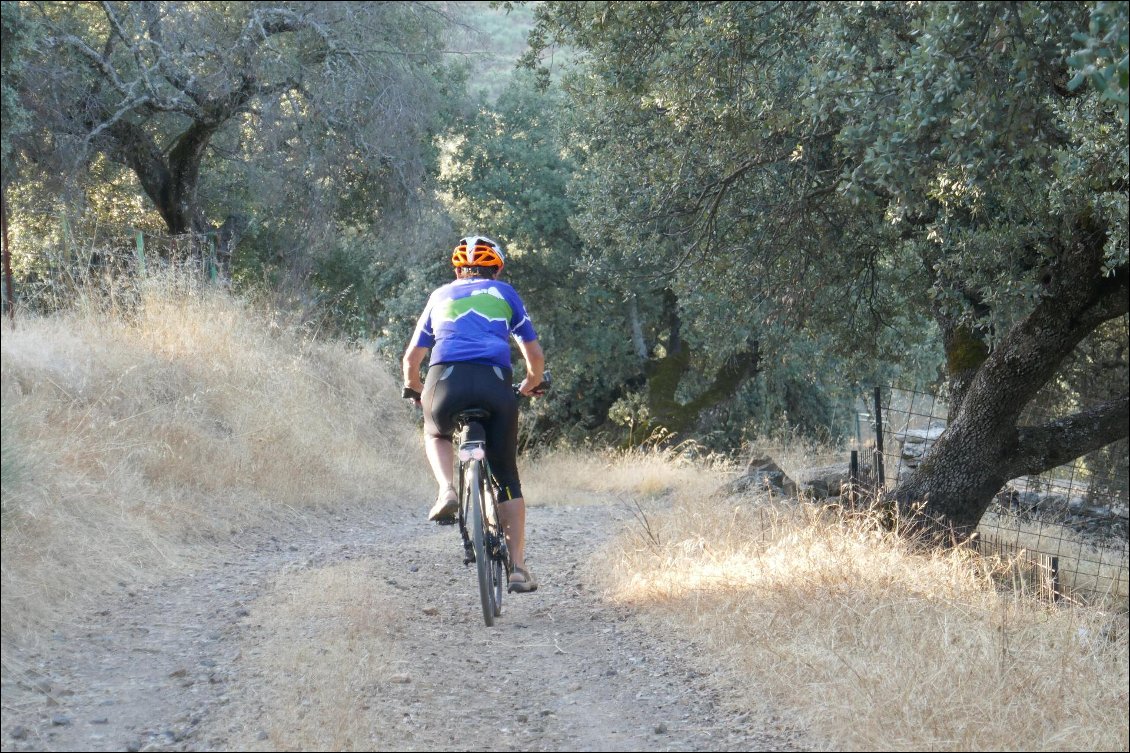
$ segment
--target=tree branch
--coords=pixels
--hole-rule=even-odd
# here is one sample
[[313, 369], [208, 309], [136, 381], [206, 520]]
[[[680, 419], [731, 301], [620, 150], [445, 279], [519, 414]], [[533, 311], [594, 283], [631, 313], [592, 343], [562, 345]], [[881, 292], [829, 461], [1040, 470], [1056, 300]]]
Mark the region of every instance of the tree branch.
[[[1083, 219], [1049, 269], [1046, 295], [1023, 320], [1017, 323], [999, 343], [980, 368], [969, 389], [977, 389], [990, 401], [1005, 400], [1015, 416], [1053, 375], [1063, 360], [1087, 334], [1104, 322], [1126, 314], [1130, 308], [1130, 269], [1124, 264], [1105, 277], [1101, 272], [1105, 233]], [[982, 404], [981, 408], [997, 414], [999, 409]]]
[[[182, 79], [174, 74], [169, 67], [167, 50], [159, 49], [155, 55], [156, 61], [154, 65], [147, 65], [141, 48], [128, 34], [110, 3], [103, 0], [101, 6], [115, 33], [129, 49], [136, 65], [139, 80], [149, 94], [148, 102], [157, 109], [172, 112], [179, 112], [195, 118], [199, 116], [199, 109], [195, 100], [185, 88]], [[149, 75], [154, 68], [158, 69], [176, 90], [171, 97], [161, 92]], [[152, 41], [159, 46], [160, 33], [158, 25], [158, 37]], [[154, 28], [151, 15], [150, 29]]]
[[269, 8], [254, 11], [245, 26], [236, 44], [236, 58], [245, 69], [250, 59], [268, 37], [281, 33], [304, 30], [311, 30], [319, 36], [327, 48], [327, 53], [335, 48], [333, 38], [325, 28], [311, 20], [292, 11], [279, 8]]
[[631, 339], [634, 351], [642, 363], [648, 359], [649, 352], [644, 337], [638, 307], [637, 296], [633, 293], [628, 296], [628, 311], [630, 326]]
[[745, 348], [729, 356], [716, 373], [710, 385], [703, 393], [688, 404], [688, 410], [697, 414], [733, 396], [746, 379], [760, 372], [760, 341], [751, 339], [747, 341]]
[[1067, 463], [1081, 456], [1124, 438], [1130, 437], [1130, 397], [1123, 395], [1070, 416], [1036, 427], [1021, 427], [1018, 431], [1018, 448], [1008, 476], [1034, 475]]

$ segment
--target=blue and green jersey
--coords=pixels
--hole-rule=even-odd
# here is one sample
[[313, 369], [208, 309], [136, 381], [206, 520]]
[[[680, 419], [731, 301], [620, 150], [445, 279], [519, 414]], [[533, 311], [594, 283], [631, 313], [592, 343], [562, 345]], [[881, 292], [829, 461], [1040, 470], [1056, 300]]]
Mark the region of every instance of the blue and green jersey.
[[454, 280], [433, 292], [417, 324], [412, 340], [414, 346], [432, 348], [429, 363], [475, 362], [511, 369], [509, 337], [525, 342], [536, 340], [537, 335], [520, 297], [512, 286], [502, 281], [477, 279]]

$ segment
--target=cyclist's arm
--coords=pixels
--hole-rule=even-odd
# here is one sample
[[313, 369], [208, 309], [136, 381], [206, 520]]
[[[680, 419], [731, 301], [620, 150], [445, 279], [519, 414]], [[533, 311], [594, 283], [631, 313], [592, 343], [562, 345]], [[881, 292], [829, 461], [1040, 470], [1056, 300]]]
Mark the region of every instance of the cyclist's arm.
[[544, 376], [544, 353], [538, 340], [523, 341], [519, 339], [518, 347], [526, 363], [526, 375], [519, 387], [519, 391], [524, 395], [531, 396], [536, 388], [542, 383]]
[[404, 386], [412, 389], [419, 393], [423, 392], [423, 382], [420, 376], [420, 369], [430, 348], [409, 345], [402, 359]]

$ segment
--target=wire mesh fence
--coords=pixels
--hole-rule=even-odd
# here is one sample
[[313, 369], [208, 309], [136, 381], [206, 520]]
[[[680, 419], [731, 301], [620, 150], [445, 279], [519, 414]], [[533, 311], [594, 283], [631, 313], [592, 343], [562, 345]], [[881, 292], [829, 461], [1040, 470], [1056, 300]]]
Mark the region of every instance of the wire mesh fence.
[[[998, 493], [980, 523], [974, 544], [982, 553], [1009, 556], [1028, 561], [1032, 575], [1057, 595], [1065, 593], [1109, 595], [1125, 603], [1130, 593], [1128, 555], [1128, 518], [1130, 490], [1127, 443], [1125, 439], [1039, 475], [1011, 479]], [[881, 388], [858, 403], [856, 431], [872, 481], [879, 488], [892, 489], [920, 464], [947, 426], [948, 407], [943, 396], [921, 389]], [[1032, 410], [1021, 417], [1020, 424], [1041, 424], [1055, 417]]]

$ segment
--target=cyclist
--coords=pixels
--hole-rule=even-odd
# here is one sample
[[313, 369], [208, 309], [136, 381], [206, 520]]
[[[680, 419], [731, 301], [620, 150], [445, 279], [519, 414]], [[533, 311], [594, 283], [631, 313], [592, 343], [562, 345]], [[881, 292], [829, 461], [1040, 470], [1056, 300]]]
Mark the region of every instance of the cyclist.
[[[511, 285], [498, 279], [505, 263], [502, 245], [482, 235], [470, 235], [460, 239], [451, 256], [455, 280], [432, 292], [402, 359], [405, 395], [425, 410], [425, 452], [440, 490], [428, 516], [431, 521], [450, 522], [458, 511], [458, 499], [453, 484], [453, 416], [471, 406], [486, 408], [492, 416], [485, 424], [489, 464], [500, 486], [499, 512], [513, 565], [509, 588], [517, 592], [533, 592], [538, 585], [525, 564], [525, 505], [516, 463], [518, 424], [517, 399], [513, 391], [509, 337], [514, 337], [526, 365], [526, 375], [518, 389], [524, 396], [534, 395], [544, 378], [544, 355], [535, 330], [518, 293]], [[430, 349], [426, 380], [420, 381], [420, 369]]]

